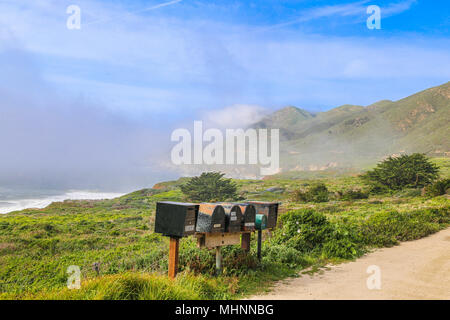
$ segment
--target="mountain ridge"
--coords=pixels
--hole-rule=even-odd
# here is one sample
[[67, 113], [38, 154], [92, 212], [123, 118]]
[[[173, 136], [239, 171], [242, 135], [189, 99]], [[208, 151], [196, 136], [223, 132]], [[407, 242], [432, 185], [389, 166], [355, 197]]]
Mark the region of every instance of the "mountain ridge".
[[250, 127], [255, 128], [275, 128], [280, 129], [280, 158], [283, 171], [296, 170], [305, 171], [316, 168], [324, 170], [330, 167], [353, 167], [360, 168], [364, 167], [369, 163], [374, 163], [390, 155], [396, 155], [405, 153], [420, 152], [433, 156], [450, 156], [450, 82], [421, 91], [407, 97], [395, 101], [387, 100], [381, 100], [366, 106], [346, 104], [323, 112], [313, 113], [294, 106], [288, 106], [268, 115], [260, 121]]

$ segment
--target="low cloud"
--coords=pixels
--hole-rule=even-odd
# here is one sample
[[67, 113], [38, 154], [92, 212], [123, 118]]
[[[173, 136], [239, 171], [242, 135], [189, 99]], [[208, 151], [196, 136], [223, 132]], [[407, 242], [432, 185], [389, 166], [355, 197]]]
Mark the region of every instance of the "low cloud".
[[270, 112], [270, 110], [261, 106], [255, 105], [238, 104], [229, 106], [222, 109], [212, 110], [206, 110], [202, 113], [201, 118], [204, 122], [204, 126], [213, 128], [226, 129], [245, 128], [252, 124], [257, 122]]
[[151, 123], [158, 120], [149, 118], [146, 125], [121, 116], [108, 111], [104, 106], [95, 104], [86, 99], [65, 94], [60, 89], [56, 90], [52, 85], [43, 80], [33, 58], [17, 46], [7, 46], [4, 42], [0, 52], [0, 70], [7, 70], [0, 74], [0, 152], [0, 180], [2, 188], [31, 188], [64, 190], [71, 189], [94, 189], [122, 191], [151, 185], [164, 177], [155, 165], [154, 158], [160, 155], [164, 132], [152, 129]]

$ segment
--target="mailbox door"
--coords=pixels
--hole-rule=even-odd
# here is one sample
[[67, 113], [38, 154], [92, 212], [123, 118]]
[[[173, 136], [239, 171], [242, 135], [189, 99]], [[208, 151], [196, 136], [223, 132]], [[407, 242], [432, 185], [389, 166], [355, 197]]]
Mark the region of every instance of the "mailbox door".
[[225, 231], [225, 213], [223, 207], [219, 205], [214, 204], [210, 204], [204, 203], [205, 204], [200, 204], [199, 209], [197, 222], [197, 226], [196, 228], [197, 232], [208, 233], [216, 233]]
[[243, 216], [243, 218], [242, 227], [244, 231], [254, 231], [255, 229], [255, 217], [256, 213], [255, 208], [253, 205], [247, 204], [242, 204], [244, 205], [240, 205]]
[[227, 226], [226, 231], [229, 232], [239, 232], [241, 231], [242, 219], [242, 214], [240, 209], [239, 206], [234, 206], [226, 213], [227, 217]]
[[221, 233], [225, 232], [225, 227], [226, 221], [225, 212], [222, 206], [217, 206], [214, 210], [212, 214], [212, 218], [211, 233]]
[[188, 207], [187, 210], [184, 226], [184, 235], [186, 236], [195, 234], [195, 230], [197, 217], [198, 213], [198, 208], [194, 206], [190, 207]]

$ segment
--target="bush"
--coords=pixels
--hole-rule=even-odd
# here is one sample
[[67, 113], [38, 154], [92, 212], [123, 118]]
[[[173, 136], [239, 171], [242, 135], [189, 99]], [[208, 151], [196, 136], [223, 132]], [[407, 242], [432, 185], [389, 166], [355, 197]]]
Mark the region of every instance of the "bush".
[[399, 212], [395, 211], [383, 212], [379, 212], [374, 214], [361, 224], [359, 232], [361, 237], [366, 245], [380, 247], [397, 245], [401, 241], [405, 241], [417, 239], [439, 231], [441, 223], [445, 223], [449, 216], [448, 208], [443, 208], [442, 211], [425, 209], [423, 210], [417, 210], [410, 212]]
[[[180, 270], [190, 271], [196, 274], [202, 274], [215, 275], [215, 255], [214, 250], [208, 250], [197, 248], [195, 242], [191, 239], [186, 239], [182, 244], [179, 255]], [[238, 246], [225, 246], [221, 248], [223, 260], [223, 275], [238, 275], [243, 274], [250, 270], [255, 269], [259, 263], [255, 255], [246, 253]]]
[[262, 249], [262, 253], [263, 261], [268, 262], [274, 262], [283, 264], [287, 264], [288, 266], [293, 268], [299, 266], [304, 266], [308, 265], [308, 261], [304, 258], [303, 254], [294, 248], [283, 245], [269, 243], [264, 245]]
[[443, 195], [447, 193], [450, 188], [450, 177], [449, 179], [445, 179], [439, 180], [435, 182], [431, 185], [426, 187], [425, 190], [425, 194], [433, 197]]
[[223, 263], [223, 273], [226, 275], [239, 275], [244, 274], [251, 270], [253, 270], [260, 264], [255, 254], [249, 254], [236, 245], [237, 246], [228, 246], [222, 247]]
[[323, 246], [322, 252], [325, 257], [330, 258], [352, 259], [358, 257], [364, 253], [364, 246], [362, 242], [357, 233], [357, 229], [352, 225], [345, 225], [336, 223], [332, 234], [330, 238]]
[[359, 246], [350, 240], [351, 239], [344, 238], [341, 239], [330, 241], [324, 244], [323, 249], [323, 254], [328, 258], [334, 258], [351, 259], [357, 257], [360, 250]]
[[217, 172], [209, 172], [203, 173], [200, 176], [191, 178], [186, 184], [179, 186], [184, 195], [191, 201], [208, 202], [233, 200], [237, 198], [237, 186], [229, 179], [223, 178], [224, 174]]
[[377, 167], [363, 175], [362, 178], [370, 185], [377, 188], [384, 186], [391, 190], [398, 190], [409, 187], [422, 187], [437, 179], [439, 170], [437, 166], [431, 162], [424, 154], [415, 153], [411, 155], [403, 155], [399, 157], [390, 157], [377, 165]]
[[297, 250], [300, 252], [309, 252], [313, 250], [317, 250], [321, 248], [322, 244], [328, 240], [333, 230], [331, 225], [323, 214], [310, 210], [299, 210], [297, 211], [291, 211], [281, 216], [282, 227], [276, 230], [274, 238], [274, 242], [278, 244], [284, 244]]
[[311, 202], [325, 202], [329, 201], [329, 192], [325, 184], [321, 183], [320, 183], [311, 187], [306, 191], [300, 190], [294, 191], [293, 198], [294, 201]]

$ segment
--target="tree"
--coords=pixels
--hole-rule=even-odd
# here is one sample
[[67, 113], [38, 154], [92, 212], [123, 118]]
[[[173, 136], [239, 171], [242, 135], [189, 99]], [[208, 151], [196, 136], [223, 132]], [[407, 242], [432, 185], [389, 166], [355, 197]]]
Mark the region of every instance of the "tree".
[[361, 176], [365, 181], [375, 188], [384, 187], [393, 190], [398, 190], [409, 187], [422, 187], [431, 183], [438, 178], [439, 168], [434, 164], [423, 154], [416, 153], [409, 155], [403, 155], [399, 157], [390, 157], [380, 163], [372, 170]]
[[181, 186], [181, 190], [190, 201], [208, 202], [232, 200], [237, 197], [237, 186], [229, 179], [223, 178], [224, 174], [219, 172], [209, 172], [203, 173], [200, 176], [191, 178], [187, 183]]

